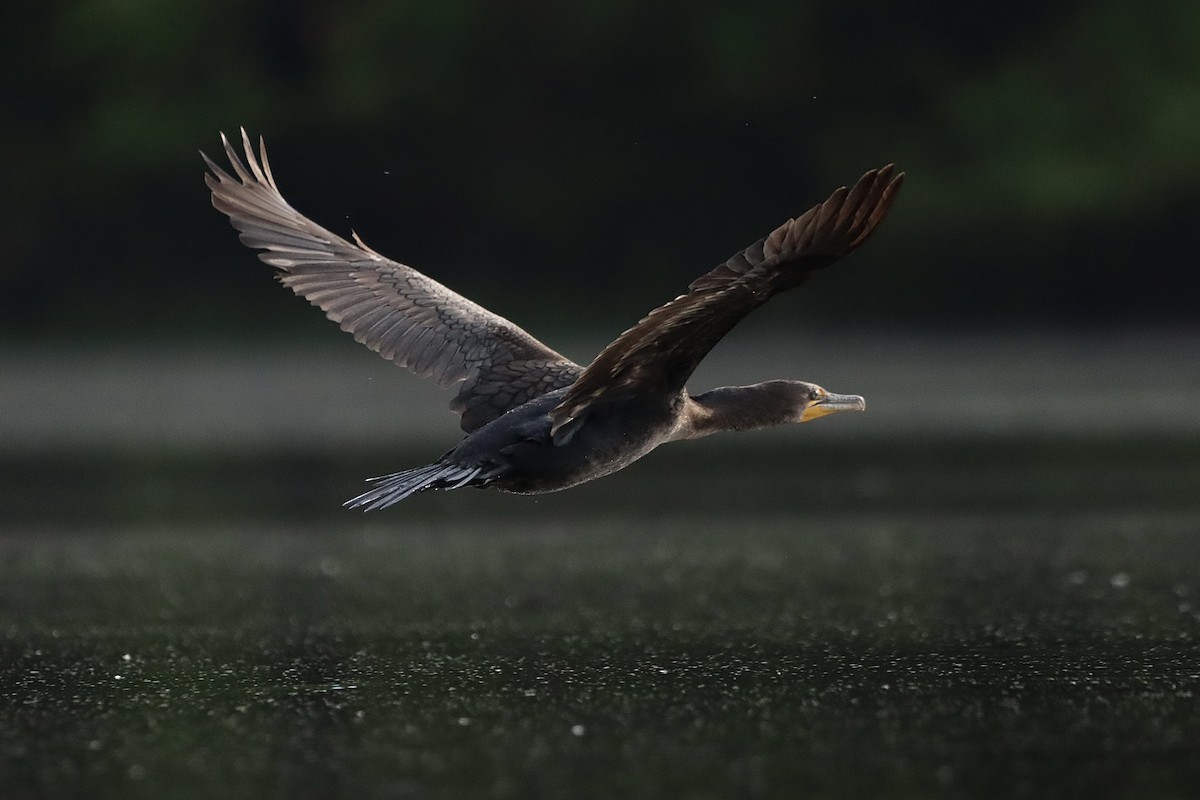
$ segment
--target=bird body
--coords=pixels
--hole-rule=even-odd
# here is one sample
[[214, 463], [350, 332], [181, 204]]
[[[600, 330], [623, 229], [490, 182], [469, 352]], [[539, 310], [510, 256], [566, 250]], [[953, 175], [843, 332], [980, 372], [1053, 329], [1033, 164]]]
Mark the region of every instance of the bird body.
[[688, 292], [657, 309], [618, 337], [584, 369], [546, 346], [525, 331], [412, 268], [381, 256], [354, 235], [352, 243], [321, 227], [292, 208], [278, 191], [261, 140], [257, 157], [243, 129], [244, 164], [225, 136], [221, 136], [236, 179], [205, 157], [214, 206], [229, 217], [245, 244], [260, 251], [260, 258], [277, 269], [280, 280], [381, 356], [446, 386], [462, 382], [450, 408], [459, 413], [466, 438], [432, 464], [371, 479], [374, 488], [346, 503], [351, 507], [384, 508], [423, 490], [478, 486], [525, 494], [557, 491], [618, 471], [662, 444], [728, 430], [746, 430], [807, 421], [833, 412], [864, 409], [862, 397], [833, 394], [810, 382], [778, 380], [742, 387], [721, 387], [693, 397], [684, 384], [710, 349], [746, 314], [856, 249], [872, 234], [889, 211], [903, 178], [889, 166], [866, 173], [851, 189], [839, 188], [829, 198], [693, 281]]
[[562, 400], [566, 392], [563, 388], [539, 397], [513, 409], [467, 436], [452, 450], [443, 457], [442, 461], [465, 467], [481, 467], [480, 480], [505, 491], [525, 494], [542, 493], [567, 488], [622, 469], [668, 439], [673, 419], [666, 409], [651, 414], [644, 409], [634, 409], [622, 414], [599, 414], [591, 418], [566, 442], [555, 444], [551, 433], [552, 423], [550, 413]]

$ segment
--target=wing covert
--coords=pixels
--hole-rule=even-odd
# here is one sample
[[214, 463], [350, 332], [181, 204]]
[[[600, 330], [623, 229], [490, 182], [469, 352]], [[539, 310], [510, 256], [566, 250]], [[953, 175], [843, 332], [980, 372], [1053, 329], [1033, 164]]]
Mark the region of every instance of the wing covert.
[[842, 186], [826, 199], [691, 283], [688, 292], [657, 308], [607, 346], [574, 383], [562, 401], [551, 413], [555, 441], [564, 443], [590, 410], [638, 397], [661, 396], [665, 403], [674, 398], [703, 358], [741, 319], [779, 292], [796, 287], [817, 270], [834, 263], [862, 245], [885, 218], [903, 181], [903, 173], [894, 175], [894, 164], [867, 172], [850, 190]]
[[222, 141], [236, 179], [202, 153], [211, 173], [204, 176], [215, 208], [228, 216], [244, 244], [259, 251], [259, 259], [276, 268], [279, 281], [314, 305], [370, 349], [423, 377], [430, 377], [444, 387], [463, 381], [450, 408], [461, 415], [461, 428], [469, 432], [528, 400], [572, 383], [583, 369], [506, 319], [491, 312], [414, 269], [380, 255], [353, 233], [353, 243], [333, 233], [296, 211], [278, 191], [261, 137], [257, 157], [243, 128], [244, 163], [223, 133]]

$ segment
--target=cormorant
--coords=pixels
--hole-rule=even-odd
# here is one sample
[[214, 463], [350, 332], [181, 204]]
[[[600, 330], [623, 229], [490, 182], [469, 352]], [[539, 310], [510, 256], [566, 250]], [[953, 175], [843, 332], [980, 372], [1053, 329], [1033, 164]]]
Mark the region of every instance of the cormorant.
[[350, 242], [299, 214], [279, 193], [260, 137], [258, 158], [243, 128], [244, 163], [223, 133], [222, 140], [236, 180], [202, 153], [211, 173], [205, 175], [214, 207], [228, 216], [246, 246], [259, 250], [259, 258], [278, 270], [277, 278], [378, 354], [446, 387], [462, 381], [450, 409], [459, 413], [466, 438], [432, 464], [370, 479], [375, 487], [345, 503], [349, 507], [385, 508], [423, 490], [490, 486], [507, 492], [538, 493], [564, 489], [620, 470], [661, 444], [727, 430], [747, 430], [807, 421], [834, 412], [865, 409], [863, 397], [831, 393], [812, 383], [782, 379], [690, 395], [684, 385], [701, 360], [737, 322], [779, 292], [796, 287], [816, 271], [843, 258], [864, 243], [887, 215], [904, 178], [890, 165], [867, 172], [850, 190], [844, 188], [692, 282], [687, 292], [655, 310], [614, 340], [585, 368], [560, 355], [518, 327], [412, 268], [377, 254], [354, 233]]

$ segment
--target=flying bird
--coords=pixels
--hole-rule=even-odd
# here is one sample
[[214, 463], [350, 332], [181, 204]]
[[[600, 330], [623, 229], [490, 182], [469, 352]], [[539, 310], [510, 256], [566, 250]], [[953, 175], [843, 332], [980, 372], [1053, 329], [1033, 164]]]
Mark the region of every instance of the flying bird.
[[889, 212], [904, 178], [890, 165], [866, 172], [850, 190], [844, 187], [692, 282], [685, 293], [656, 309], [615, 339], [586, 368], [559, 354], [516, 325], [414, 269], [386, 257], [367, 246], [355, 232], [348, 241], [297, 212], [279, 193], [261, 137], [257, 155], [243, 128], [244, 162], [224, 133], [222, 139], [234, 176], [201, 153], [210, 171], [204, 176], [215, 208], [228, 216], [244, 245], [259, 251], [259, 258], [276, 269], [278, 279], [377, 354], [445, 387], [461, 383], [450, 405], [467, 436], [432, 464], [369, 479], [372, 488], [344, 505], [380, 510], [425, 490], [484, 486], [515, 493], [544, 493], [568, 488], [622, 469], [660, 445], [726, 431], [740, 431], [808, 421], [836, 412], [865, 410], [863, 397], [833, 393], [809, 382], [785, 380], [718, 388], [692, 396], [684, 385], [703, 358], [742, 318], [778, 293], [796, 287], [813, 274], [853, 252], [871, 236]]

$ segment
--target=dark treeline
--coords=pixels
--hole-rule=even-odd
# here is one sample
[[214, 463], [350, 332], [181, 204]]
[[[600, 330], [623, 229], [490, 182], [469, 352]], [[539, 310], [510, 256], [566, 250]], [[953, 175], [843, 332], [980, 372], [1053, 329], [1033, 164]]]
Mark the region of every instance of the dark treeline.
[[1091, 2], [731, 3], [653, 4], [638, 0], [559, 2], [188, 0], [92, 0], [22, 5], [23, 20], [4, 25], [0, 140], [6, 149], [1, 288], [6, 338], [268, 329], [310, 321], [299, 301], [286, 302], [208, 203], [197, 149], [217, 155], [217, 132], [244, 126], [267, 137], [280, 186], [298, 208], [342, 234], [354, 227], [370, 244], [517, 318], [545, 327], [625, 323], [679, 291], [697, 274], [869, 168], [894, 160], [910, 174], [905, 193], [878, 239], [801, 307], [806, 315], [889, 322], [1176, 322], [1196, 318], [1200, 257], [1200, 3], [1178, 0], [1142, 5], [1113, 0]]

